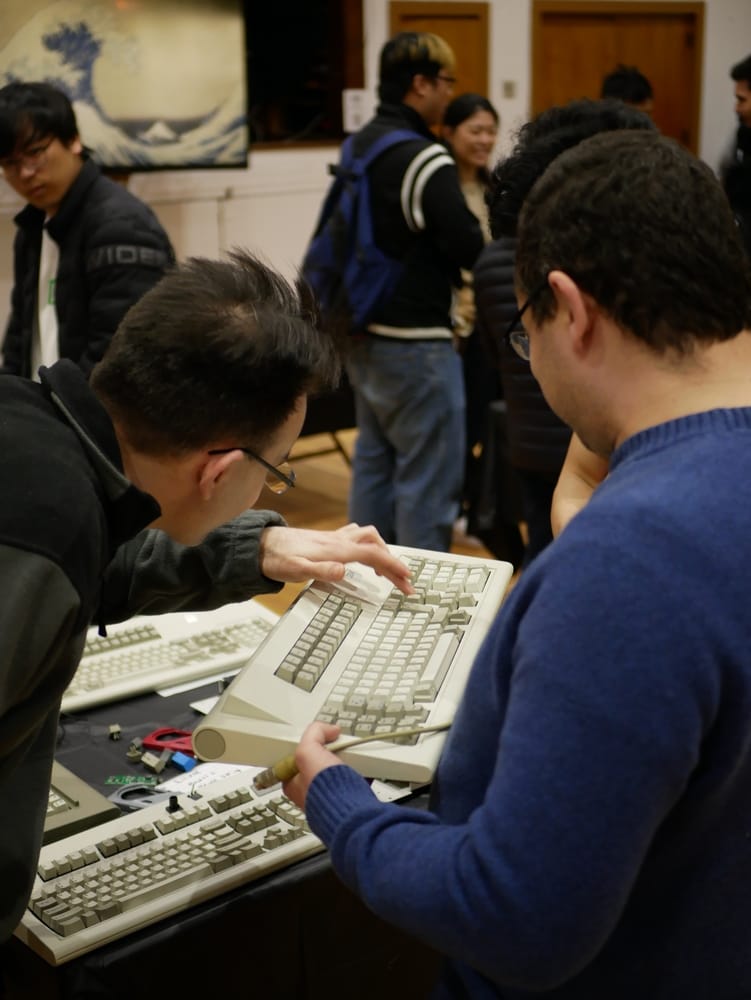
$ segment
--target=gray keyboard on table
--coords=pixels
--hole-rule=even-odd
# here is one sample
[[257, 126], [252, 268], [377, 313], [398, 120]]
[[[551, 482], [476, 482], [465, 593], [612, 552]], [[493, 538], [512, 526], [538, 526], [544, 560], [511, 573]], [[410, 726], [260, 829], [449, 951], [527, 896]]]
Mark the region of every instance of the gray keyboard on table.
[[244, 602], [205, 612], [182, 612], [149, 617], [142, 616], [108, 627], [106, 636], [99, 636], [94, 628], [90, 629], [81, 663], [63, 697], [62, 712], [76, 712], [132, 696], [220, 674], [234, 673], [245, 663], [276, 622], [277, 616], [255, 602]]

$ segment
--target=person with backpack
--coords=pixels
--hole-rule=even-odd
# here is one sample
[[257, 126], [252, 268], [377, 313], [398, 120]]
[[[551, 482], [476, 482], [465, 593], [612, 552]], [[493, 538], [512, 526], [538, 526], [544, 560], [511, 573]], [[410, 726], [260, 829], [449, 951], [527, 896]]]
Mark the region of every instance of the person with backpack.
[[380, 52], [379, 103], [375, 117], [345, 143], [333, 183], [303, 265], [303, 272], [317, 292], [324, 316], [333, 324], [344, 324], [350, 336], [346, 370], [354, 392], [359, 433], [354, 452], [349, 518], [359, 524], [374, 524], [387, 542], [442, 551], [448, 550], [462, 492], [465, 458], [465, 401], [461, 360], [455, 349], [450, 314], [453, 288], [461, 284], [460, 269], [470, 269], [484, 244], [480, 224], [468, 208], [460, 188], [454, 159], [429, 129], [440, 123], [453, 92], [455, 58], [446, 41], [430, 33], [402, 32], [388, 41]]

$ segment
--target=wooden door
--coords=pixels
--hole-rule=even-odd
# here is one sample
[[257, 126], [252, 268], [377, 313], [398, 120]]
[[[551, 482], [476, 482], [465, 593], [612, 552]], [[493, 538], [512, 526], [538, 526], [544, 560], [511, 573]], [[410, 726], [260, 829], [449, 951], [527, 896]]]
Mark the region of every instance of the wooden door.
[[488, 96], [488, 2], [472, 2], [398, 2], [390, 2], [390, 35], [403, 31], [431, 32], [443, 38], [453, 49], [457, 62], [456, 72], [457, 82], [454, 88], [455, 96], [469, 91]]
[[650, 3], [624, 2], [552, 2], [548, 0], [535, 0], [533, 7], [532, 36], [533, 67], [532, 86], [532, 114], [579, 97], [599, 98], [602, 79], [620, 63], [638, 68], [649, 80], [654, 92], [653, 119], [663, 133], [676, 139], [693, 152], [698, 152], [704, 4], [675, 2]]

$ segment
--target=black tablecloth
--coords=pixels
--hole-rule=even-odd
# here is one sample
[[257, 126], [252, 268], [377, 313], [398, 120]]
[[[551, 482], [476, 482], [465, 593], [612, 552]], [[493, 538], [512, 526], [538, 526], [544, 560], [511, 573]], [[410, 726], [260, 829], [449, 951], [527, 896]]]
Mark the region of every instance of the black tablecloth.
[[[427, 998], [440, 960], [428, 949], [377, 919], [338, 881], [325, 852], [162, 921], [57, 968], [50, 967], [15, 939], [4, 949], [3, 960], [7, 1000], [105, 1000], [133, 1000], [141, 995], [168, 1000], [212, 995], [263, 1000], [331, 1000], [332, 995], [344, 995], [354, 1000], [382, 1000], [387, 997]], [[188, 703], [217, 692], [215, 685], [165, 698], [152, 694], [61, 719], [57, 760], [107, 796], [118, 787], [107, 780], [126, 774], [142, 778], [151, 774], [140, 764], [126, 760], [128, 743], [163, 726], [192, 729], [199, 719]], [[110, 725], [120, 726], [120, 740], [110, 739]], [[179, 773], [169, 769], [160, 778]]]

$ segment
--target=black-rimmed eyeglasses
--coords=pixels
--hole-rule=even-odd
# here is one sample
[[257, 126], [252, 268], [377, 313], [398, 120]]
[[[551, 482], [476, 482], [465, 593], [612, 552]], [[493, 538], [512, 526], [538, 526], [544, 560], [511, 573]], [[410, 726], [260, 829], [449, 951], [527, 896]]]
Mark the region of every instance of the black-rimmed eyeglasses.
[[17, 155], [3, 158], [0, 162], [0, 168], [4, 174], [10, 175], [19, 173], [23, 169], [35, 171], [42, 165], [46, 158], [48, 150], [56, 136], [51, 136], [45, 140], [35, 143]]
[[264, 484], [276, 495], [284, 494], [290, 488], [295, 486], [296, 482], [295, 474], [288, 462], [283, 462], [278, 466], [273, 465], [260, 456], [254, 451], [246, 447], [238, 446], [231, 448], [215, 449], [208, 451], [211, 455], [228, 453], [237, 450], [242, 452], [262, 465], [267, 471], [266, 479]]
[[504, 338], [519, 357], [526, 361], [530, 361], [530, 350], [529, 337], [521, 322], [526, 311], [534, 301], [548, 286], [548, 279], [547, 274], [542, 282], [535, 287], [526, 300], [517, 310], [505, 331]]

